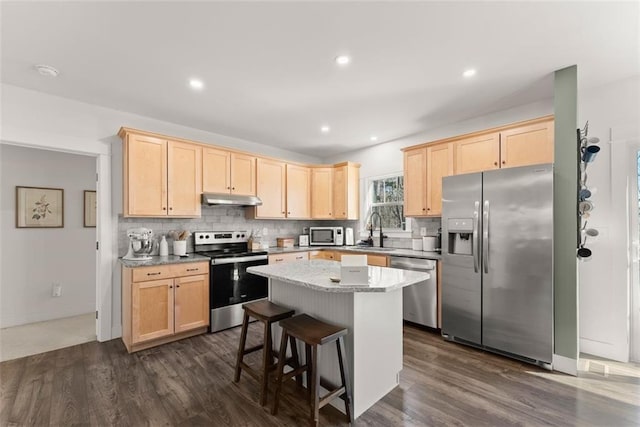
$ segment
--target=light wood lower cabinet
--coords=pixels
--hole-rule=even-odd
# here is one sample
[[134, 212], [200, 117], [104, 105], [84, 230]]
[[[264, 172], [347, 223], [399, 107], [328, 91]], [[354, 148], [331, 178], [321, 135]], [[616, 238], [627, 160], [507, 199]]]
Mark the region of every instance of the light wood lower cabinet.
[[309, 252], [294, 252], [292, 253], [286, 253], [269, 255], [268, 259], [270, 264], [275, 264], [287, 262], [291, 262], [304, 261], [309, 260]]
[[209, 322], [209, 265], [206, 261], [197, 263], [175, 264], [136, 268], [122, 267], [122, 320], [123, 330], [122, 339], [128, 351], [133, 352], [168, 342], [206, 332]]

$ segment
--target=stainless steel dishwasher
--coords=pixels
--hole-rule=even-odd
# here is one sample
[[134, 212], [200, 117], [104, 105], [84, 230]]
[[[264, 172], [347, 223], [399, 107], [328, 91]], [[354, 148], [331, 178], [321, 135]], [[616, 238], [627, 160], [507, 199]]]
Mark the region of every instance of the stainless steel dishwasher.
[[425, 259], [393, 256], [391, 256], [390, 267], [394, 268], [426, 272], [430, 274], [430, 279], [420, 283], [403, 288], [403, 319], [418, 324], [437, 329], [437, 261]]

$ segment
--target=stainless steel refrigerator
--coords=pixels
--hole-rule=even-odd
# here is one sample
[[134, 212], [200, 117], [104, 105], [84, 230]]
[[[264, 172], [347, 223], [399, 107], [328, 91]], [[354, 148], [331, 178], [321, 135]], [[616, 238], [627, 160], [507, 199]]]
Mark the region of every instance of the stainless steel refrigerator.
[[443, 179], [442, 238], [442, 333], [445, 338], [522, 358], [538, 364], [550, 364], [553, 350], [553, 172], [551, 163], [447, 177]]

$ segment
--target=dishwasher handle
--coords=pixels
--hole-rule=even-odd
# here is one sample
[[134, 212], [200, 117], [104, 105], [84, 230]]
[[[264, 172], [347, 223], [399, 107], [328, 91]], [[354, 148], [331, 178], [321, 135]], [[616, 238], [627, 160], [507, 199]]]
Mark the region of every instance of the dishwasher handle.
[[391, 257], [390, 267], [408, 270], [419, 271], [432, 271], [436, 269], [436, 261], [432, 260], [418, 260], [411, 258]]

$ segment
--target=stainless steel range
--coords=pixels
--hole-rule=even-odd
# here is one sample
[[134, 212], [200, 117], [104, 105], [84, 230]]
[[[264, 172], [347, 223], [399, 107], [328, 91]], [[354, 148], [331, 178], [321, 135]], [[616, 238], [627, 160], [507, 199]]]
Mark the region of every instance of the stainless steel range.
[[248, 250], [248, 233], [244, 231], [210, 231], [210, 232], [194, 232], [194, 249], [197, 254], [211, 257], [210, 276], [210, 332], [214, 332], [240, 325], [242, 321], [243, 314], [241, 306], [246, 302], [268, 298], [268, 282], [266, 278], [251, 274], [246, 272], [247, 267], [268, 264], [267, 251], [253, 252]]

